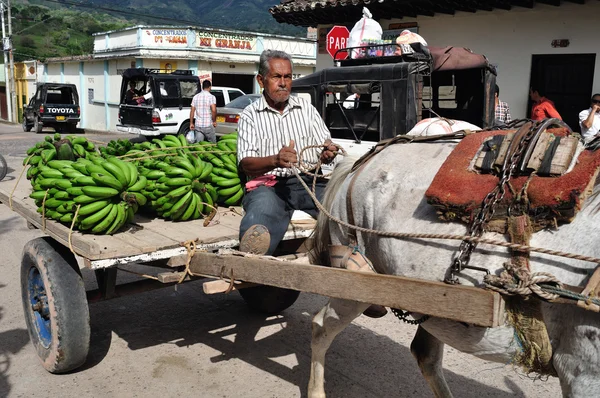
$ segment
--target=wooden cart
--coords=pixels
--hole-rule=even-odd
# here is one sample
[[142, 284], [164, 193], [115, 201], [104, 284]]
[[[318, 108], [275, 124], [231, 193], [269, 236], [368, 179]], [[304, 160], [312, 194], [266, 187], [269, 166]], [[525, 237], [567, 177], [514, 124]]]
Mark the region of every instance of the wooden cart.
[[[382, 305], [488, 327], [499, 326], [503, 320], [504, 304], [499, 294], [472, 287], [451, 286], [441, 283], [393, 276], [361, 273], [309, 264], [303, 252], [305, 240], [310, 236], [314, 223], [291, 224], [274, 257], [245, 255], [234, 251], [239, 244], [238, 233], [241, 217], [239, 208], [221, 210], [215, 222], [205, 228], [202, 220], [175, 223], [159, 219], [151, 219], [138, 214], [131, 227], [110, 237], [72, 232], [69, 243], [69, 228], [52, 220], [43, 221], [29, 195], [30, 185], [22, 181], [12, 196], [12, 209], [25, 218], [31, 227], [41, 229], [47, 236], [31, 240], [24, 245], [21, 269], [22, 300], [30, 337], [45, 368], [52, 373], [66, 372], [83, 365], [89, 352], [90, 330], [88, 302], [111, 298], [204, 278], [204, 291], [208, 294], [238, 290], [249, 306], [255, 310], [271, 313], [283, 311], [295, 302], [300, 291]], [[136, 282], [116, 285], [116, 277], [120, 267], [132, 263], [164, 267], [165, 271]], [[79, 267], [94, 269], [99, 289], [86, 292]], [[0, 202], [9, 205], [9, 194], [13, 189], [14, 181], [0, 182]], [[190, 253], [184, 242], [195, 241], [195, 252]]]

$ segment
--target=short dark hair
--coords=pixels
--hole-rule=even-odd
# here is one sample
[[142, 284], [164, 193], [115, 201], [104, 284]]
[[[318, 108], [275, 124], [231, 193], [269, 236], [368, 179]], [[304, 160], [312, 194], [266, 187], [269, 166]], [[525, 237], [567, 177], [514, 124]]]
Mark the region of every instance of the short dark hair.
[[542, 97], [544, 97], [546, 93], [545, 94], [545, 90], [537, 86], [531, 86], [530, 88], [532, 92], [536, 92]]
[[203, 90], [211, 87], [212, 85], [210, 80], [206, 79], [202, 82], [202, 88]]
[[596, 93], [592, 95], [591, 99], [592, 101], [594, 97], [600, 97], [600, 93]]
[[495, 88], [495, 93], [498, 97], [499, 95], [499, 87], [496, 83]]

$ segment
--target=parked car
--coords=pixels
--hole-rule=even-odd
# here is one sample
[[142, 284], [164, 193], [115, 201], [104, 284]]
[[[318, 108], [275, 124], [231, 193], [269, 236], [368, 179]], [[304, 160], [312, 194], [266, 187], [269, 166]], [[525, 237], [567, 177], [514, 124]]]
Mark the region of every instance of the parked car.
[[66, 131], [69, 132], [75, 132], [77, 124], [80, 120], [80, 113], [79, 98], [76, 86], [72, 84], [46, 83], [42, 83], [37, 86], [36, 93], [30, 100], [23, 110], [23, 118], [22, 127], [25, 132], [29, 132], [33, 129], [36, 133], [41, 133], [44, 127], [52, 127], [58, 132]]
[[224, 135], [237, 130], [238, 126], [239, 116], [244, 108], [261, 98], [261, 94], [246, 94], [238, 97], [229, 103], [224, 107], [217, 107], [217, 120], [216, 135]]
[[216, 97], [216, 103], [217, 107], [223, 107], [230, 102], [241, 96], [246, 95], [243, 91], [239, 89], [230, 87], [212, 86], [211, 89], [211, 93]]
[[[169, 73], [158, 69], [136, 68], [130, 68], [123, 71], [121, 89], [117, 131], [148, 136], [156, 136], [168, 134], [186, 134], [189, 130], [189, 117], [192, 98], [200, 89], [200, 83], [198, 77], [194, 76], [192, 70], [176, 70]], [[135, 83], [135, 88], [140, 95], [145, 96], [143, 101], [127, 103], [126, 95], [131, 81]]]

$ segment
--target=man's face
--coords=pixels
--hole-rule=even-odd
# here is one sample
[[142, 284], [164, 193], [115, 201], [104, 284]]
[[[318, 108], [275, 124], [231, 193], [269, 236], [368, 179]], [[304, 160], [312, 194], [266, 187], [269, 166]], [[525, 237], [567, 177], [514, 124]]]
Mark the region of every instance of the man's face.
[[274, 58], [269, 61], [270, 68], [266, 76], [258, 75], [258, 81], [261, 87], [263, 87], [265, 95], [271, 99], [274, 103], [283, 103], [287, 101], [290, 94], [292, 82], [292, 70], [291, 63], [287, 60]]
[[[600, 107], [600, 96], [595, 96], [592, 98], [591, 105], [592, 106], [597, 105], [595, 106]], [[599, 108], [596, 112], [599, 112], [600, 110]]]

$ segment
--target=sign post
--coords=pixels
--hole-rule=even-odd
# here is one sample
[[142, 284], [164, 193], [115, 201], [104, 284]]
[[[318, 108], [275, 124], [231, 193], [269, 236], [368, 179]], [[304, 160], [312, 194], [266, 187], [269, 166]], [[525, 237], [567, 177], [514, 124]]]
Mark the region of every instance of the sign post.
[[326, 37], [327, 41], [327, 46], [326, 44], [327, 51], [331, 56], [332, 58], [335, 57], [335, 60], [345, 60], [348, 56], [348, 52], [344, 51], [337, 54], [337, 58], [335, 55], [338, 50], [346, 48], [348, 43], [349, 35], [349, 30], [344, 26], [334, 26], [329, 32]]

